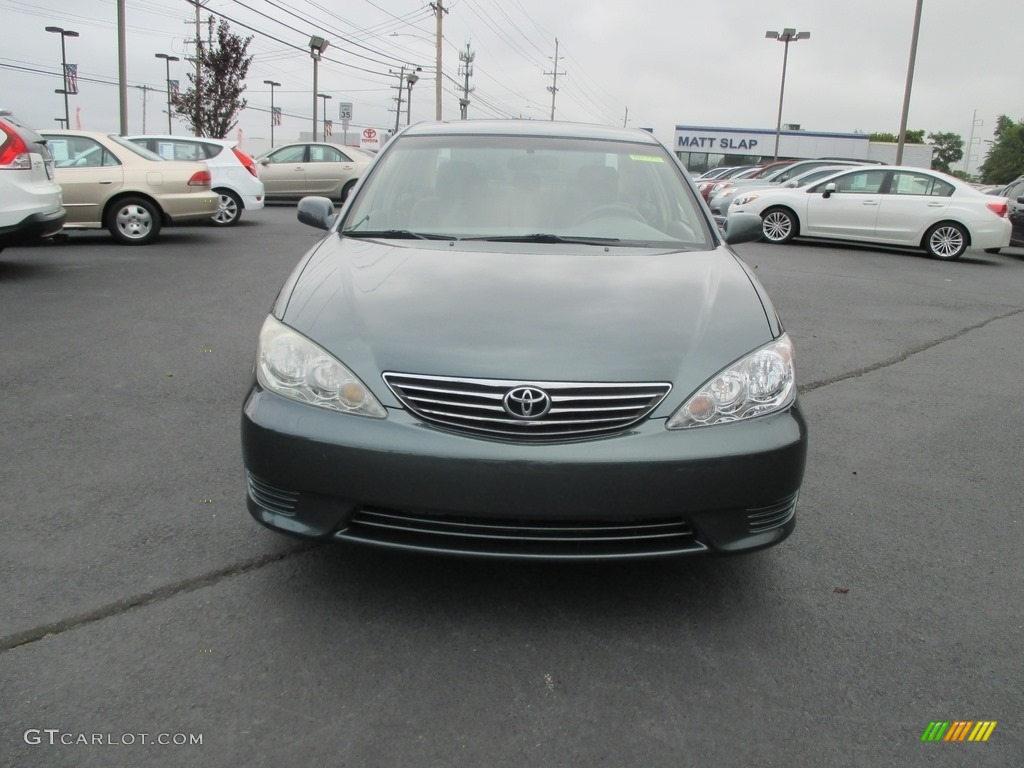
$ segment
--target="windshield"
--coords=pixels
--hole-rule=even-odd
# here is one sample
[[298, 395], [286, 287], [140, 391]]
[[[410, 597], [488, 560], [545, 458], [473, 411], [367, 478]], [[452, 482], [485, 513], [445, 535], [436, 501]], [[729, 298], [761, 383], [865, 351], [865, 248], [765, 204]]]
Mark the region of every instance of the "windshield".
[[350, 236], [392, 235], [484, 240], [532, 239], [536, 242], [586, 242], [701, 249], [711, 248], [711, 236], [694, 196], [676, 162], [661, 145], [571, 137], [521, 136], [440, 135], [436, 136], [399, 136], [387, 147], [372, 173], [367, 176], [339, 228]]

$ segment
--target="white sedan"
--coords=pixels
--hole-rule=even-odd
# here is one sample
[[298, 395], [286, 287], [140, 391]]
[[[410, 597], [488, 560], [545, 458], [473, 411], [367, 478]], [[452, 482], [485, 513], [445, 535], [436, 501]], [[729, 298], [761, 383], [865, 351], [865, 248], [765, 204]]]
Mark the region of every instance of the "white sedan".
[[1005, 199], [980, 193], [968, 184], [943, 173], [905, 166], [860, 166], [833, 174], [805, 188], [777, 188], [754, 190], [736, 197], [727, 214], [753, 213], [761, 216], [763, 239], [775, 243], [785, 243], [798, 236], [854, 241], [924, 249], [932, 257], [945, 260], [958, 259], [967, 248], [984, 249], [1007, 247], [1012, 227], [1007, 217], [1008, 204]]

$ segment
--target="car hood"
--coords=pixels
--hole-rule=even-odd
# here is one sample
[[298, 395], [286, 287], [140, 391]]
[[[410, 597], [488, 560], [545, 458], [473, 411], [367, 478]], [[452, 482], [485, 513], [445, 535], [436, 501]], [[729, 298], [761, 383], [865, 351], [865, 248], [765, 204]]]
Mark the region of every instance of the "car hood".
[[466, 243], [355, 240], [331, 234], [300, 265], [279, 298], [275, 313], [285, 323], [313, 340], [351, 368], [387, 404], [396, 404], [381, 382], [380, 373], [390, 372], [538, 381], [668, 381], [688, 394], [730, 363], [771, 340], [775, 310], [765, 304], [749, 273], [727, 249], [691, 252], [584, 246], [523, 245]]

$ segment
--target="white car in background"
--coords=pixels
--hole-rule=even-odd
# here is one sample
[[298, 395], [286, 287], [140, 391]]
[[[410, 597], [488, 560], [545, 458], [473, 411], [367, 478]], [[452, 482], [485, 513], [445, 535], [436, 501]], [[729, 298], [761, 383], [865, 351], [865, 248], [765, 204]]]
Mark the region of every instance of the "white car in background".
[[167, 135], [138, 135], [125, 137], [168, 160], [204, 161], [212, 174], [212, 190], [219, 195], [219, 208], [212, 218], [212, 223], [218, 226], [233, 226], [240, 220], [243, 210], [258, 210], [264, 207], [265, 199], [264, 184], [260, 179], [255, 161], [252, 157], [238, 149], [236, 142], [222, 139]]
[[773, 243], [785, 243], [796, 237], [813, 237], [923, 249], [934, 258], [945, 260], [958, 259], [968, 248], [983, 249], [1006, 247], [1010, 241], [1011, 225], [1007, 217], [1007, 199], [982, 194], [967, 183], [943, 173], [907, 166], [859, 166], [835, 173], [805, 187], [750, 190], [737, 196], [728, 210], [728, 216], [753, 213], [762, 217], [762, 238]]

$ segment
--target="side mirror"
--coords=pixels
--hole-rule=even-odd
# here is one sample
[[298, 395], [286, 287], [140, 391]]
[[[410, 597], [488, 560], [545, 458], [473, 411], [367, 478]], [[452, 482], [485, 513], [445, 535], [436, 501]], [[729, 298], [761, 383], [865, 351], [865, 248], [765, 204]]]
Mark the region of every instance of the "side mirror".
[[759, 215], [748, 213], [730, 213], [725, 219], [722, 228], [723, 236], [727, 244], [733, 245], [759, 240], [762, 236], [762, 220]]
[[836, 185], [834, 182], [830, 182], [825, 185], [823, 192], [823, 198], [829, 198], [832, 194], [836, 192]]
[[336, 216], [333, 202], [326, 197], [314, 196], [308, 196], [300, 199], [297, 208], [297, 218], [300, 222], [319, 229], [328, 230], [333, 226]]
[[270, 164], [270, 162], [269, 158], [263, 158], [258, 161], [260, 165], [265, 165], [265, 166]]
[[1016, 202], [1019, 204], [1024, 205], [1024, 196], [1021, 196], [1016, 199]]

